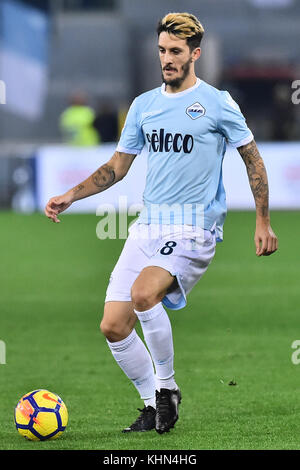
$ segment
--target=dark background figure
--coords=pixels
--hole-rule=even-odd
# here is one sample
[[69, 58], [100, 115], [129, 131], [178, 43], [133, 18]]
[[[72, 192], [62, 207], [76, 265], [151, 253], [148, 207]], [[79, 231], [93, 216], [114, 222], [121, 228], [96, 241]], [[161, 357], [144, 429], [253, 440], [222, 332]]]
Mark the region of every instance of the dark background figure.
[[273, 99], [272, 126], [272, 130], [271, 139], [275, 141], [286, 141], [293, 140], [294, 136], [295, 118], [295, 107], [291, 100], [291, 90], [290, 83], [278, 83], [273, 90]]
[[107, 142], [116, 142], [118, 138], [119, 131], [118, 127], [118, 113], [107, 101], [99, 100], [96, 115], [93, 124], [99, 135], [100, 139], [102, 143]]

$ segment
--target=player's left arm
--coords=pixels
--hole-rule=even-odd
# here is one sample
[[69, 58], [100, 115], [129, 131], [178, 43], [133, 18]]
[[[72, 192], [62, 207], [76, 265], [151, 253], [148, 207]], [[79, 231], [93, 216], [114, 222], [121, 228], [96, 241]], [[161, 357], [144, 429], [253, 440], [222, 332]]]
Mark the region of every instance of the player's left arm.
[[278, 248], [278, 240], [270, 225], [269, 202], [269, 191], [267, 175], [264, 163], [256, 144], [255, 140], [250, 141], [252, 142], [237, 148], [245, 164], [247, 171], [250, 186], [254, 197], [256, 209], [256, 228], [254, 240], [255, 242], [257, 256], [268, 256], [275, 252]]

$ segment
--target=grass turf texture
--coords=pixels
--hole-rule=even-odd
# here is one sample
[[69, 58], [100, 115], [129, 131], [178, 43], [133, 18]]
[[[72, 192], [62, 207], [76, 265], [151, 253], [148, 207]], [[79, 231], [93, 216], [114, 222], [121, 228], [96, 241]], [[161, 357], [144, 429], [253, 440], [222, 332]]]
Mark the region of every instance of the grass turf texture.
[[[27, 216], [1, 212], [1, 306], [0, 337], [6, 344], [7, 364], [0, 366], [0, 449], [152, 449], [300, 449], [299, 424], [300, 412], [299, 397], [300, 367], [291, 362], [292, 342], [299, 337], [299, 244], [300, 217], [296, 212], [272, 212], [272, 225], [279, 238], [280, 250], [270, 257], [256, 258], [253, 239], [256, 216], [251, 212], [230, 212], [226, 220], [224, 244], [218, 244], [216, 256], [204, 277], [189, 296], [186, 309], [175, 312], [169, 311], [173, 326], [176, 378], [183, 395], [179, 421], [173, 431], [159, 436], [155, 431], [139, 434], [121, 434], [121, 429], [134, 421], [142, 404], [135, 389], [115, 363], [98, 327], [108, 279], [125, 240], [99, 240], [96, 236], [97, 217], [92, 215], [63, 215], [61, 224], [55, 225], [41, 214]], [[69, 423], [64, 435], [56, 441], [28, 442], [16, 432], [13, 415], [16, 403], [23, 394], [37, 388], [45, 388], [60, 395], [68, 407]]]

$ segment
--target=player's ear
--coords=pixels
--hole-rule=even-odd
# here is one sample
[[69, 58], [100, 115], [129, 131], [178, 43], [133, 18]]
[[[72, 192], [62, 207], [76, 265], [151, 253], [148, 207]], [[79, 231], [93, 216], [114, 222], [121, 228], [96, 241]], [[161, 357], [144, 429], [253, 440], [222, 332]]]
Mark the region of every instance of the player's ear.
[[195, 48], [192, 53], [192, 58], [193, 62], [194, 62], [199, 59], [199, 58], [201, 55], [202, 50], [201, 49], [200, 47], [196, 48]]

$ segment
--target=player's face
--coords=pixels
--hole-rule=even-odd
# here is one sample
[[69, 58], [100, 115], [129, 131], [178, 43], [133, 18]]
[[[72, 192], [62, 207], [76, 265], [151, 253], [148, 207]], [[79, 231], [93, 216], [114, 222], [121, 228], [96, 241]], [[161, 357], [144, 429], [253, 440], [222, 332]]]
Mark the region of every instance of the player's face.
[[181, 39], [173, 35], [166, 32], [162, 32], [159, 37], [158, 47], [159, 49], [159, 55], [161, 64], [163, 81], [172, 88], [179, 88], [190, 73], [194, 57], [194, 52], [191, 52], [189, 47], [185, 39]]

